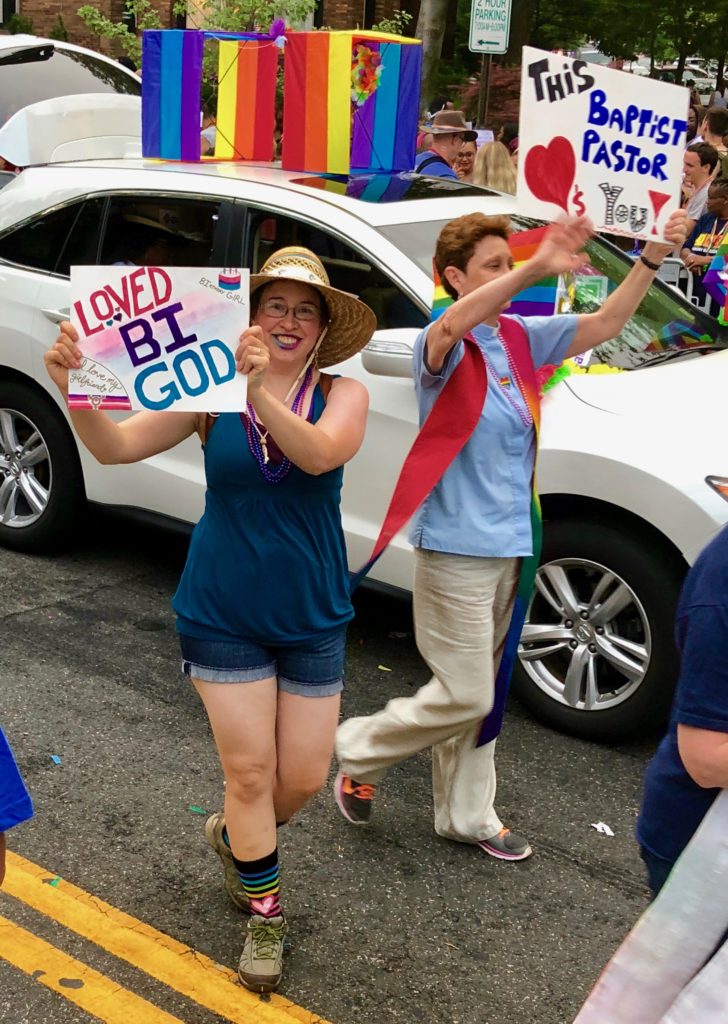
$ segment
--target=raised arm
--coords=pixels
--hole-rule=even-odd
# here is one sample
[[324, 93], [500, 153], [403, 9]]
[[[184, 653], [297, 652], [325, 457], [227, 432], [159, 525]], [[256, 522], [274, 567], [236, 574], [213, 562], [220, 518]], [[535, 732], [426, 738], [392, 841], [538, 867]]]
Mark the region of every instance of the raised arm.
[[264, 381], [269, 362], [269, 354], [263, 340], [261, 327], [252, 326], [243, 333], [236, 357], [239, 370], [248, 374], [248, 398], [258, 417], [265, 425], [281, 450], [295, 465], [309, 474], [318, 475], [343, 465], [355, 455], [363, 440], [368, 409], [368, 392], [358, 380], [339, 378], [333, 381], [324, 412], [316, 424], [311, 424], [294, 413], [265, 388]]
[[[432, 373], [439, 373], [448, 353], [461, 338], [479, 324], [493, 320], [506, 308], [512, 298], [525, 288], [544, 278], [576, 270], [581, 262], [578, 255], [593, 233], [593, 227], [588, 218], [566, 218], [549, 227], [539, 248], [528, 262], [497, 277], [457, 299], [429, 329], [427, 337], [427, 364]], [[451, 273], [456, 268], [445, 268], [445, 274]]]
[[[639, 257], [630, 271], [619, 286], [608, 298], [598, 312], [579, 316], [573, 343], [567, 353], [567, 358], [575, 356], [617, 336], [637, 309], [656, 276], [657, 270], [647, 266]], [[671, 215], [665, 229], [666, 242], [648, 242], [643, 251], [642, 257], [657, 268], [676, 247], [682, 248], [687, 234], [687, 218], [684, 210], [677, 210]]]
[[[149, 412], [137, 413], [118, 424], [100, 410], [68, 410], [74, 429], [85, 446], [101, 464], [121, 464], [137, 462], [170, 449], [200, 429], [201, 417], [197, 413]], [[78, 335], [70, 322], [62, 322], [56, 343], [43, 355], [47, 372], [63, 396], [67, 399], [69, 370], [81, 368], [82, 353], [77, 343]]]

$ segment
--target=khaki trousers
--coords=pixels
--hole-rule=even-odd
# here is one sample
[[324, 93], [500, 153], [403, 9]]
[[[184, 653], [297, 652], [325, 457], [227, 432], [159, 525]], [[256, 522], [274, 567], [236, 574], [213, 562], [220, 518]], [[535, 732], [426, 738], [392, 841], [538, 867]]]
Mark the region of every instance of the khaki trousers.
[[417, 645], [433, 676], [414, 696], [391, 699], [383, 710], [371, 716], [348, 719], [337, 730], [336, 751], [342, 771], [359, 782], [377, 784], [391, 766], [428, 747], [432, 747], [432, 765], [435, 831], [446, 838], [472, 843], [493, 837], [503, 827], [494, 809], [496, 782], [494, 762], [495, 740], [477, 749], [476, 742], [482, 720], [493, 706], [495, 673], [510, 620], [520, 568], [520, 559], [471, 557], [417, 549], [415, 555], [414, 615]]

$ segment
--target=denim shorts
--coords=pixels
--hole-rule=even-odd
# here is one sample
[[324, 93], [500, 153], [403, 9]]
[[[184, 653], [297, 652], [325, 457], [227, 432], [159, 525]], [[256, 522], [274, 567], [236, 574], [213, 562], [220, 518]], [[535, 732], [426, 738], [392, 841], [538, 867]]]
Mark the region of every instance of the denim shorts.
[[203, 682], [242, 683], [277, 677], [279, 690], [302, 696], [327, 697], [342, 692], [346, 633], [345, 624], [294, 645], [265, 646], [249, 640], [223, 641], [198, 639], [180, 633], [183, 673]]

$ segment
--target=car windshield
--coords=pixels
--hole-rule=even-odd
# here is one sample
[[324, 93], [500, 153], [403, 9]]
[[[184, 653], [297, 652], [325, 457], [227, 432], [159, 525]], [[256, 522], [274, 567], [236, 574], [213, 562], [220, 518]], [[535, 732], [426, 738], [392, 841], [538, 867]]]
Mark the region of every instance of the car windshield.
[[0, 126], [20, 109], [33, 103], [61, 96], [85, 93], [121, 93], [141, 95], [141, 83], [121, 67], [91, 54], [58, 48], [47, 45], [26, 45], [0, 50]]
[[[666, 353], [689, 356], [695, 352], [728, 347], [728, 330], [690, 302], [677, 290], [656, 280], [633, 316], [617, 337], [603, 344], [588, 354], [588, 365], [602, 364], [629, 369], [634, 369], [664, 361]], [[591, 239], [586, 248], [587, 260], [577, 275], [561, 283], [560, 310], [577, 313], [595, 312], [623, 280], [633, 265], [632, 260], [603, 237]], [[437, 236], [447, 222], [442, 220], [380, 226], [379, 230], [427, 274], [432, 277], [432, 257]], [[541, 222], [521, 217], [510, 217], [514, 230], [523, 231], [542, 226]]]

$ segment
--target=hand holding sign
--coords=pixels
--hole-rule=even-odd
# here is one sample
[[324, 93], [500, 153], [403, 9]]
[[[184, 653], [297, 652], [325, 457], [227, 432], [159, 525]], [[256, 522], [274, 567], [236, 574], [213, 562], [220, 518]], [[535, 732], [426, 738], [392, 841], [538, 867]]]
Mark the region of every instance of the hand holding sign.
[[254, 391], [262, 386], [266, 372], [270, 364], [270, 353], [264, 340], [262, 328], [256, 325], [247, 328], [240, 337], [238, 346], [235, 355], [237, 370], [248, 377], [248, 392]]
[[674, 211], [670, 214], [664, 229], [665, 242], [653, 241], [648, 242], [643, 251], [643, 255], [652, 262], [659, 263], [676, 249], [681, 250], [687, 237], [689, 224], [687, 212], [682, 208]]
[[53, 382], [62, 394], [68, 396], [68, 379], [70, 370], [80, 370], [83, 360], [81, 351], [77, 344], [78, 338], [77, 330], [67, 321], [60, 323], [60, 332], [52, 348], [45, 352], [44, 361], [48, 374]]

